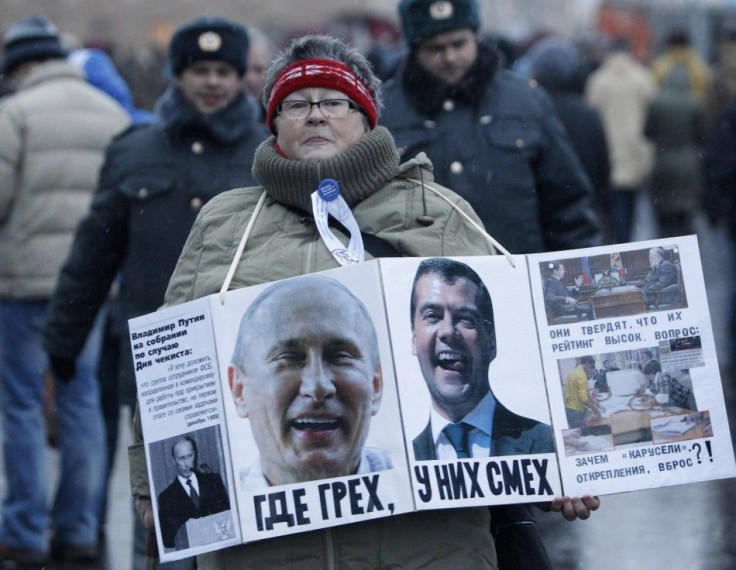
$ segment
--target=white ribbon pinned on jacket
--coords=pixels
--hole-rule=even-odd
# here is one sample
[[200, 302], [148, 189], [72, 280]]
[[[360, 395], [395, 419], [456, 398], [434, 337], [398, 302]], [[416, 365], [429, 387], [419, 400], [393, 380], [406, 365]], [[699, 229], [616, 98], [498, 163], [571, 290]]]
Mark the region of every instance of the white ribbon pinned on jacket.
[[[364, 261], [364, 247], [360, 229], [349, 206], [340, 194], [338, 181], [330, 179], [324, 179], [319, 183], [317, 191], [311, 193], [312, 208], [316, 226], [325, 245], [337, 262], [344, 266], [357, 264]], [[328, 224], [330, 214], [350, 232], [350, 239], [347, 248], [334, 234]]]

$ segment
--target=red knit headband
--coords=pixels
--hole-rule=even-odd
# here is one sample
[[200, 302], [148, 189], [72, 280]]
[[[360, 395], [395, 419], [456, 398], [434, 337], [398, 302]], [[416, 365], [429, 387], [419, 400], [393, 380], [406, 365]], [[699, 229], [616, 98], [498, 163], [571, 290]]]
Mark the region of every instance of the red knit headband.
[[375, 102], [370, 91], [363, 81], [347, 66], [333, 59], [308, 59], [299, 61], [288, 66], [281, 72], [272, 89], [267, 108], [267, 126], [272, 133], [276, 134], [273, 124], [279, 103], [292, 92], [305, 88], [318, 87], [333, 89], [343, 92], [353, 100], [365, 112], [368, 117], [371, 129], [375, 128], [377, 121], [377, 111]]

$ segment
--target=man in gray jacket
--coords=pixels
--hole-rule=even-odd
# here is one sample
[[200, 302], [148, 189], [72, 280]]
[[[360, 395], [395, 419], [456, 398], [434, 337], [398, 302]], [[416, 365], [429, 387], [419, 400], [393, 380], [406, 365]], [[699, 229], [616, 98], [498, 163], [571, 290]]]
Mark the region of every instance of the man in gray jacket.
[[52, 553], [72, 564], [96, 558], [98, 535], [98, 508], [105, 454], [97, 383], [94, 373], [96, 346], [90, 341], [76, 363], [75, 376], [56, 386], [56, 415], [62, 474], [51, 510], [47, 505], [46, 433], [42, 408], [48, 359], [40, 343], [48, 302], [54, 289], [61, 264], [70, 246], [75, 228], [90, 203], [105, 149], [112, 137], [129, 124], [126, 112], [112, 99], [87, 83], [82, 73], [66, 62], [56, 27], [43, 17], [35, 16], [15, 23], [4, 39], [3, 73], [17, 86], [17, 93], [5, 99], [0, 110], [0, 400], [7, 486], [0, 525], [0, 561], [3, 565], [43, 565], [49, 553], [48, 532], [53, 531]]

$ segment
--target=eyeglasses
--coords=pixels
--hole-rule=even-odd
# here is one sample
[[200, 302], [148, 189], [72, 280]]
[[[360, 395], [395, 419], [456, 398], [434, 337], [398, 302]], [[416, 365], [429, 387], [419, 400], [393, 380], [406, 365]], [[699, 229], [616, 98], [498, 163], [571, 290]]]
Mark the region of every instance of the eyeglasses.
[[317, 106], [325, 118], [340, 118], [344, 117], [357, 108], [355, 103], [346, 99], [326, 99], [320, 101], [312, 102], [304, 100], [293, 100], [283, 101], [277, 106], [278, 113], [289, 119], [302, 119], [307, 117], [311, 112], [312, 106]]

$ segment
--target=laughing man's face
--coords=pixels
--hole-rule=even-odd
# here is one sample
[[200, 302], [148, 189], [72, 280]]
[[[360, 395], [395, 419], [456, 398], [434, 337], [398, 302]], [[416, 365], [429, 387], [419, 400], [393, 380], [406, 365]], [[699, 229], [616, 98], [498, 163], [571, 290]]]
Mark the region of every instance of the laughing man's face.
[[478, 286], [465, 278], [458, 278], [451, 286], [439, 275], [431, 273], [420, 278], [416, 284], [416, 308], [414, 316], [412, 341], [413, 353], [417, 356], [423, 376], [432, 397], [433, 407], [450, 421], [457, 421], [474, 408], [489, 390], [488, 371], [492, 353], [492, 341], [484, 324], [482, 315], [477, 302]]
[[321, 285], [302, 285], [297, 281], [293, 288], [284, 288], [264, 301], [254, 316], [253, 328], [260, 333], [249, 336], [246, 361], [242, 371], [232, 366], [229, 372], [232, 392], [238, 413], [250, 420], [252, 431], [259, 448], [263, 473], [272, 486], [352, 474], [357, 470], [370, 425], [370, 419], [379, 409], [382, 393], [382, 379], [377, 356], [370, 347], [370, 326], [354, 299], [338, 288]]

